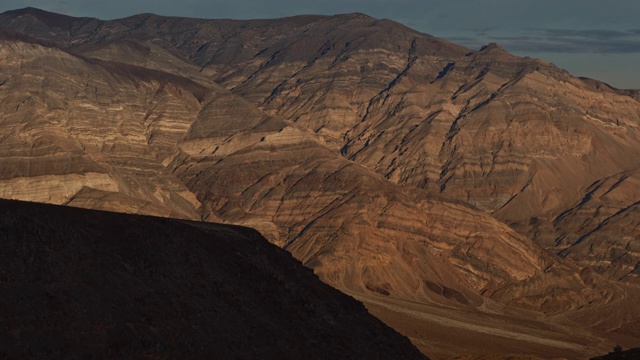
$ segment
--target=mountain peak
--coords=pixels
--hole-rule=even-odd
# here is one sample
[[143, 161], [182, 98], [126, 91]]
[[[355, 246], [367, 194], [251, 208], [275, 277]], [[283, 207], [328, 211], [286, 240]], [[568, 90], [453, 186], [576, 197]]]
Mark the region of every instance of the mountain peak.
[[57, 17], [69, 19], [77, 19], [74, 17], [62, 14], [51, 12], [34, 7], [27, 7], [13, 10], [8, 10], [2, 14], [23, 15], [30, 15], [38, 17], [48, 16], [53, 17]]
[[355, 18], [374, 19], [376, 19], [375, 18], [364, 13], [358, 12], [352, 12], [354, 13], [349, 13], [341, 14], [337, 15], [340, 16], [354, 18]]
[[497, 51], [495, 50], [506, 52], [499, 44], [495, 42], [492, 42], [488, 44], [481, 47], [480, 51], [483, 52], [484, 52]]
[[75, 17], [51, 12], [33, 7], [27, 7], [20, 9], [12, 10], [4, 12], [0, 16], [5, 15], [14, 16], [12, 17], [30, 16], [35, 18], [50, 27], [57, 28], [65, 30], [69, 30], [74, 22], [85, 18], [79, 17]]

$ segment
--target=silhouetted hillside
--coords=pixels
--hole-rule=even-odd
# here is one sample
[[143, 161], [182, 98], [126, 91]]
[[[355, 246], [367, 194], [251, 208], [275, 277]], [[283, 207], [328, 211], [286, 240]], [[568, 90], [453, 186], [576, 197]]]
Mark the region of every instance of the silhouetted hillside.
[[635, 360], [640, 359], [640, 348], [636, 348], [623, 351], [622, 350], [613, 352], [606, 355], [592, 358], [591, 360]]
[[255, 231], [245, 228], [103, 212], [49, 205], [0, 200], [0, 353], [0, 358], [236, 358], [251, 359], [424, 358], [407, 340], [367, 313], [362, 304], [322, 283], [288, 253], [269, 244]]

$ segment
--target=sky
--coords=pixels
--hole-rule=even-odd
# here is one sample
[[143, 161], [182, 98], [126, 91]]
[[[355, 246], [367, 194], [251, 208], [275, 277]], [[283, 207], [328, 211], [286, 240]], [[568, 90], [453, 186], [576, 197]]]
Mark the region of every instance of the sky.
[[392, 19], [420, 31], [475, 49], [494, 41], [512, 53], [547, 60], [577, 76], [585, 76], [604, 81], [617, 88], [640, 88], [640, 0], [413, 0], [268, 0], [99, 0], [0, 0], [0, 12], [29, 6], [73, 16], [88, 16], [107, 20], [143, 13], [154, 13], [160, 15], [208, 18], [224, 18], [243, 19], [283, 17], [304, 14], [335, 14], [359, 12], [378, 18]]

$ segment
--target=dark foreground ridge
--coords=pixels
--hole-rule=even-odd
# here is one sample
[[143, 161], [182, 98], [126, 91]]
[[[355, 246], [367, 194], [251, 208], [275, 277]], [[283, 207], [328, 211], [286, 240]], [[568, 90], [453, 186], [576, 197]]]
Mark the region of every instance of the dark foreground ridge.
[[270, 244], [255, 231], [246, 228], [113, 213], [0, 199], [0, 358], [222, 358], [302, 359], [341, 358], [385, 358], [420, 359], [424, 358], [407, 340], [370, 315], [360, 303], [323, 283], [286, 252]]
[[624, 351], [620, 350], [616, 350], [616, 351], [603, 356], [593, 358], [590, 360], [627, 360], [640, 359], [640, 348], [635, 348]]

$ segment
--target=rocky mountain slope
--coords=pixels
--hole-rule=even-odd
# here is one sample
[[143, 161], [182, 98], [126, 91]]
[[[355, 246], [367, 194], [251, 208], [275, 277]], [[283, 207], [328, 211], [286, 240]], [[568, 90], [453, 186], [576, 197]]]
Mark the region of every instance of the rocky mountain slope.
[[494, 44], [475, 52], [391, 22], [357, 14], [246, 21], [169, 18], [146, 14], [110, 21], [68, 17], [31, 8], [0, 14], [0, 132], [0, 194], [4, 197], [134, 213], [241, 224], [255, 228], [271, 242], [285, 248], [328, 283], [351, 293], [506, 314], [503, 304], [550, 313], [627, 301], [629, 290], [613, 280], [636, 282], [639, 260], [636, 173], [640, 166], [640, 106], [633, 92], [619, 91], [594, 81], [579, 79], [540, 60], [513, 57]]
[[[552, 227], [560, 214], [570, 214], [569, 210], [581, 202], [592, 183], [640, 169], [640, 106], [634, 91], [621, 91], [593, 80], [577, 78], [541, 60], [514, 57], [493, 43], [479, 51], [472, 51], [410, 29], [393, 22], [356, 14], [329, 17], [305, 16], [275, 20], [238, 21], [168, 18], [145, 14], [115, 21], [67, 17], [31, 9], [0, 15], [4, 28], [22, 32], [94, 58], [119, 61], [187, 76], [209, 86], [218, 83], [272, 115], [278, 115], [318, 134], [330, 149], [340, 149], [343, 156], [375, 171], [395, 183], [419, 187], [461, 200], [486, 211], [556, 252], [573, 245], [565, 233], [537, 235], [539, 226]], [[637, 278], [632, 272], [604, 272], [614, 278], [632, 282]], [[591, 258], [601, 258], [598, 268], [606, 267], [613, 257], [598, 253]], [[637, 253], [627, 252], [634, 265], [640, 262]], [[615, 235], [621, 238], [633, 237], [633, 230]], [[633, 191], [626, 195], [638, 202], [639, 194]], [[605, 205], [620, 211], [624, 208], [615, 203]], [[563, 218], [580, 226], [580, 218]]]
[[254, 230], [237, 227], [104, 212], [6, 200], [0, 200], [0, 246], [2, 253], [0, 315], [0, 355], [4, 358], [68, 358], [83, 357], [106, 358], [195, 358], [212, 357], [239, 358], [326, 359], [339, 357], [389, 359], [404, 358], [425, 359], [409, 341], [366, 312], [362, 304], [326, 285], [287, 253], [271, 245]]
[[[368, 290], [419, 300], [442, 296], [432, 288], [444, 286], [460, 294], [456, 297], [466, 305], [473, 296], [490, 289], [492, 293], [508, 284], [520, 288], [529, 278], [541, 276], [551, 278], [550, 269], [576, 278], [576, 284], [561, 287], [573, 295], [549, 292], [538, 286], [525, 293], [509, 291], [503, 300], [538, 306], [551, 298], [550, 309], [561, 309], [568, 298], [572, 307], [595, 301], [605, 301], [618, 295], [614, 287], [603, 283], [602, 289], [590, 290], [572, 267], [551, 257], [529, 240], [487, 215], [463, 204], [429, 198], [426, 192], [397, 187], [376, 173], [341, 156], [323, 138], [294, 123], [265, 114], [245, 100], [215, 85], [202, 85], [181, 76], [120, 63], [85, 58], [54, 47], [30, 42], [7, 40], [3, 44], [5, 64], [3, 71], [6, 115], [3, 120], [6, 147], [3, 186], [6, 197], [120, 211], [227, 222], [251, 226], [262, 232], [270, 241], [288, 249], [332, 285], [360, 291]], [[450, 232], [456, 223], [465, 225], [456, 232]]]

